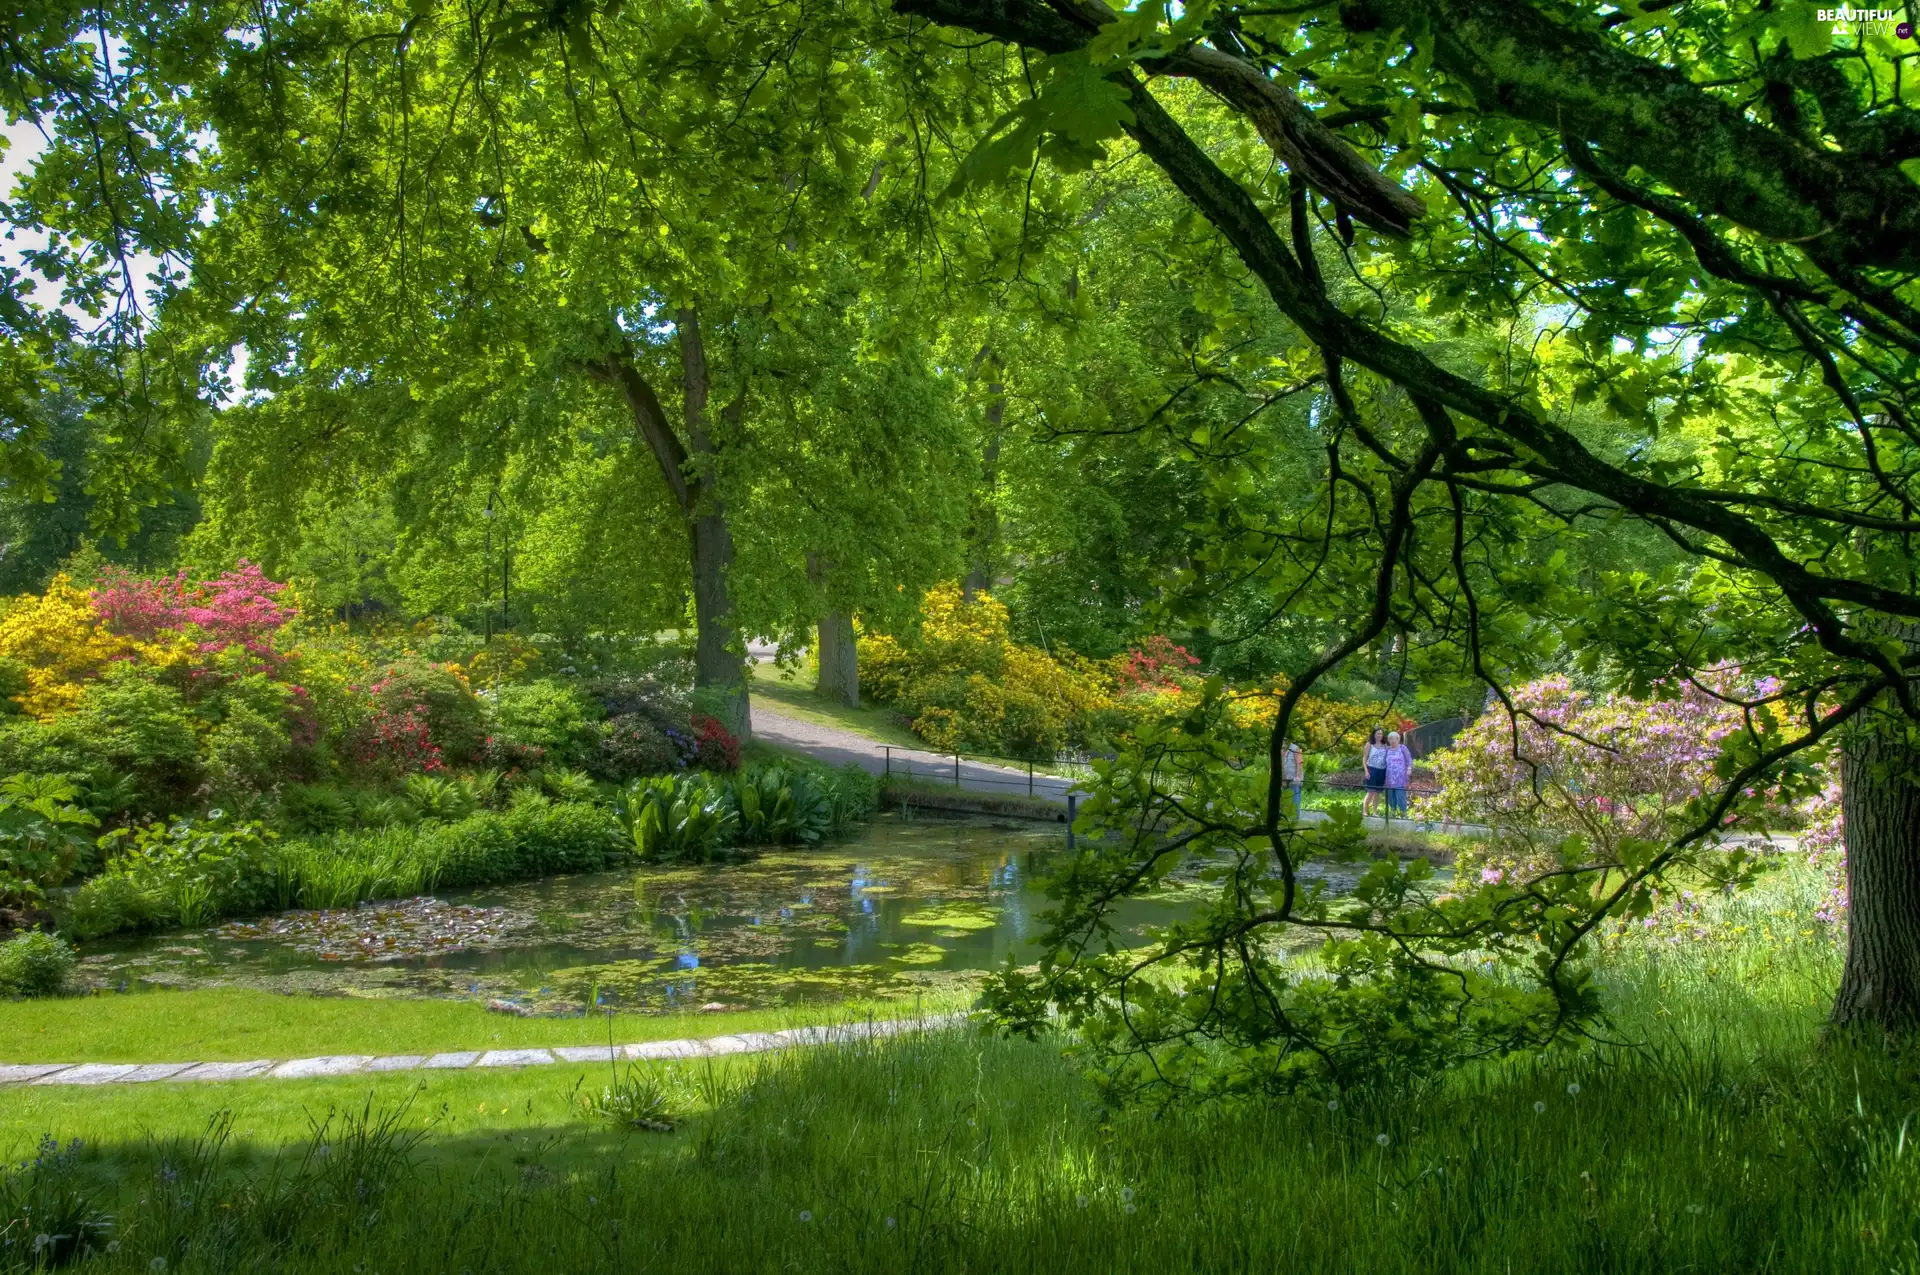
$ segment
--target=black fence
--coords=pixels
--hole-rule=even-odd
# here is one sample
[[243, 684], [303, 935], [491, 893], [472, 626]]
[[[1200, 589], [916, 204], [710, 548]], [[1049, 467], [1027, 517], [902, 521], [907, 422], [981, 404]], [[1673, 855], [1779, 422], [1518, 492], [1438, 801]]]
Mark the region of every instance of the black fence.
[[[884, 747], [883, 779], [919, 780], [949, 784], [957, 788], [982, 785], [1032, 796], [1057, 794], [1040, 791], [1049, 781], [1072, 786], [1072, 779], [1037, 770], [1033, 761], [1009, 765], [1007, 761], [957, 753], [937, 755], [937, 761], [924, 756], [896, 755], [891, 747]], [[1024, 775], [1015, 768], [1024, 764]]]

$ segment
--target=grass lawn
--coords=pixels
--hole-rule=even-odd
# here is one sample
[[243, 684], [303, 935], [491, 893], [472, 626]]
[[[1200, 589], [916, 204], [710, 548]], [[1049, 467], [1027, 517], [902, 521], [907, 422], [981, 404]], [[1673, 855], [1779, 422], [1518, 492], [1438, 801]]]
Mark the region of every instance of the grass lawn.
[[[841, 729], [884, 745], [923, 752], [936, 751], [912, 733], [891, 709], [869, 705], [856, 709], [816, 693], [814, 671], [804, 666], [794, 670], [790, 680], [771, 666], [756, 666], [750, 686], [751, 701], [776, 713], [814, 724]], [[1080, 777], [1090, 774], [1087, 768], [1070, 763], [1034, 763], [1034, 772], [1066, 777]], [[1025, 771], [1029, 763], [1023, 760], [995, 758], [983, 755], [965, 754], [969, 760]]]
[[925, 751], [927, 745], [912, 734], [890, 709], [868, 705], [855, 709], [816, 693], [814, 671], [804, 666], [791, 671], [791, 679], [771, 666], [755, 666], [749, 694], [756, 707], [762, 705], [771, 711], [806, 722], [841, 729], [885, 745]]
[[[435, 999], [290, 996], [245, 989], [213, 988], [0, 1002], [0, 1062], [141, 1062], [279, 1059], [326, 1054], [397, 1054], [609, 1043], [609, 1018], [523, 1018], [486, 1012], [482, 1003]], [[766, 1030], [867, 1017], [890, 1017], [960, 1008], [957, 1003], [927, 1001], [670, 1015], [614, 1014], [611, 1023], [612, 1041], [620, 1044]]]
[[[1303, 1272], [1433, 1275], [1920, 1271], [1920, 1158], [1909, 1145], [1918, 1081], [1913, 1050], [1820, 1035], [1840, 963], [1836, 932], [1812, 921], [1818, 874], [1796, 870], [1749, 896], [1608, 939], [1595, 965], [1613, 1019], [1601, 1040], [1338, 1094], [1261, 1095], [1194, 1108], [1104, 1107], [1059, 1038], [1028, 1043], [964, 1031], [623, 1072], [618, 1080], [677, 1123], [672, 1132], [646, 1132], [595, 1115], [582, 1100], [615, 1083], [606, 1067], [0, 1093], [0, 1151], [17, 1161], [40, 1130], [87, 1144], [0, 1177], [0, 1231], [74, 1235], [90, 1215], [104, 1228], [88, 1271], [527, 1272], [662, 1270], [685, 1272]], [[201, 1134], [230, 1127], [224, 1145]]]

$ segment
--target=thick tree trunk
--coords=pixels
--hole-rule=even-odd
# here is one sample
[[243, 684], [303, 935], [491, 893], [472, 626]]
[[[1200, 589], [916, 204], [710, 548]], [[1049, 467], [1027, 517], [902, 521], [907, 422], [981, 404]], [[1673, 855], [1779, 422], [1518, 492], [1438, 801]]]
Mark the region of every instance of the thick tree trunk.
[[1835, 1024], [1870, 1024], [1901, 1031], [1920, 1027], [1920, 761], [1897, 721], [1876, 723], [1850, 735], [1841, 753], [1842, 804], [1850, 905], [1847, 959], [1833, 1014]]
[[831, 612], [821, 616], [818, 622], [817, 656], [819, 666], [818, 691], [851, 707], [859, 707], [859, 685], [855, 635], [851, 616], [843, 612]]
[[743, 654], [735, 626], [728, 577], [734, 558], [734, 544], [722, 510], [716, 501], [712, 509], [696, 516], [691, 523], [691, 557], [696, 626], [695, 664], [696, 686], [716, 718], [743, 741], [750, 737], [751, 722]]
[[[821, 613], [817, 622], [817, 638], [815, 650], [819, 671], [816, 690], [853, 708], [859, 706], [859, 685], [855, 642], [851, 614], [843, 611], [828, 610]], [[806, 553], [806, 569], [809, 582], [824, 595], [830, 568], [823, 556], [813, 551]]]
[[[743, 645], [733, 611], [728, 575], [734, 560], [734, 548], [724, 506], [715, 487], [716, 449], [707, 427], [711, 380], [698, 311], [690, 307], [677, 310], [676, 321], [683, 372], [684, 412], [688, 450], [689, 499], [687, 505], [691, 533], [696, 622], [696, 690], [711, 706], [714, 713], [743, 743], [750, 737], [751, 727]], [[722, 414], [736, 426], [745, 404], [744, 388]]]

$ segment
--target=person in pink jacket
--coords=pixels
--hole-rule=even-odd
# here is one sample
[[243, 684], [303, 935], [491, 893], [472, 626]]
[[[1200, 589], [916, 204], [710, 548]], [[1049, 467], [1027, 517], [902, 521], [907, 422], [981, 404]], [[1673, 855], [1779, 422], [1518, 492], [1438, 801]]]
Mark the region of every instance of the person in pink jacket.
[[1409, 748], [1403, 743], [1401, 734], [1396, 731], [1387, 733], [1384, 760], [1384, 786], [1386, 790], [1386, 806], [1388, 819], [1396, 813], [1404, 817], [1408, 814], [1408, 792], [1413, 764], [1413, 757]]

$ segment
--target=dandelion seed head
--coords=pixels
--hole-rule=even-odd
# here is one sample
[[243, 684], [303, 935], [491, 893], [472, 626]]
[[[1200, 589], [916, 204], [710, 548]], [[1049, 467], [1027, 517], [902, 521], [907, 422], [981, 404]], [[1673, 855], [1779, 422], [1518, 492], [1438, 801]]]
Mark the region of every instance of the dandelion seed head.
[[1123, 1187], [1120, 1193], [1121, 1198], [1123, 1202], [1131, 1202], [1135, 1196], [1134, 1190], [1130, 1187]]
[[1337, 1112], [1339, 1108], [1339, 1103], [1337, 1099], [1330, 1099], [1326, 1104], [1328, 1112]]
[[896, 1219], [892, 1216], [887, 1216], [885, 1220], [886, 1229], [891, 1230], [895, 1229], [897, 1224]]
[[1383, 1148], [1387, 1147], [1390, 1142], [1390, 1138], [1387, 1133], [1383, 1132], [1376, 1135], [1375, 1140], [1377, 1145]]
[[1088, 1196], [1084, 1194], [1079, 1194], [1076, 1198], [1077, 1207], [1084, 1209], [1088, 1207], [1089, 1201]]
[[164, 1272], [167, 1268], [167, 1263], [165, 1258], [161, 1256], [156, 1256], [149, 1262], [149, 1270], [155, 1272]]
[[1538, 1100], [1532, 1105], [1536, 1115], [1544, 1113], [1547, 1105], [1542, 1101]]
[[1569, 1096], [1577, 1097], [1581, 1091], [1581, 1087], [1578, 1082], [1571, 1082], [1566, 1086], [1566, 1091]]
[[1127, 1214], [1134, 1214], [1137, 1210], [1137, 1206], [1130, 1202], [1123, 1204], [1123, 1211]]
[[798, 1215], [799, 1221], [803, 1223], [810, 1223], [813, 1219], [813, 1213], [809, 1210], [801, 1210]]

